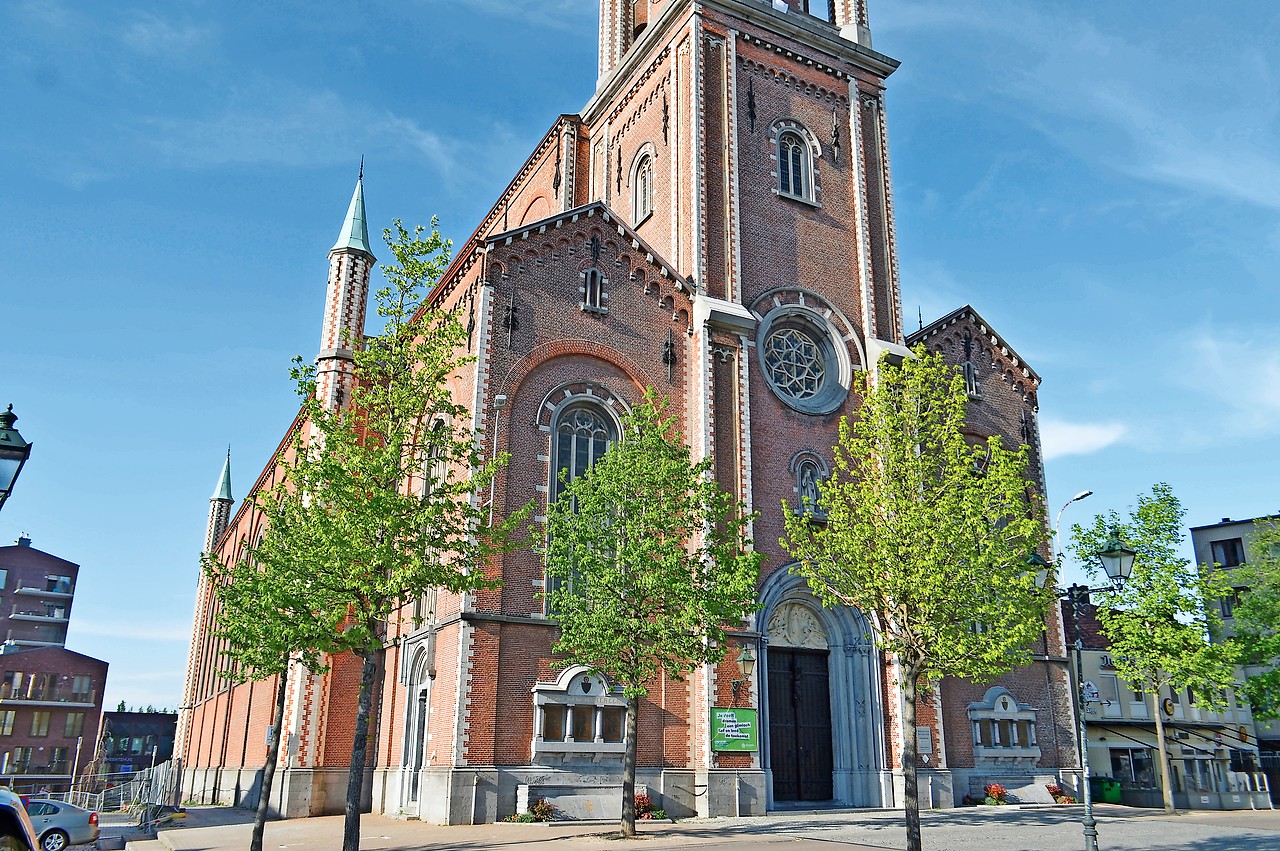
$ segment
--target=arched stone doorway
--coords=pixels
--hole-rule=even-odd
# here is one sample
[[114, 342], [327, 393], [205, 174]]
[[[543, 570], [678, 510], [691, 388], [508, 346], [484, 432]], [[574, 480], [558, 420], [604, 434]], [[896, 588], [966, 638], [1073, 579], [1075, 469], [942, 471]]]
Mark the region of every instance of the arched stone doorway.
[[429, 716], [431, 681], [428, 652], [421, 646], [415, 654], [405, 694], [405, 742], [402, 761], [402, 811], [417, 812], [420, 795], [421, 774], [425, 761]]
[[874, 647], [870, 624], [860, 611], [850, 608], [823, 609], [801, 579], [787, 569], [778, 570], [764, 585], [760, 618], [765, 652], [760, 654], [761, 711], [763, 715], [761, 755], [768, 783], [770, 807], [827, 803], [838, 806], [865, 807], [893, 806], [892, 779], [885, 766], [879, 656]]

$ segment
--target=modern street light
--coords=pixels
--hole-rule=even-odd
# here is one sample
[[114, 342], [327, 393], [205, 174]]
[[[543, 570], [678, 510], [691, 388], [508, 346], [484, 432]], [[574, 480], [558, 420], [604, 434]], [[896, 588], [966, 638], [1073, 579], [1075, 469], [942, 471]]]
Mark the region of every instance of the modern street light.
[[0, 509], [4, 505], [31, 451], [32, 444], [26, 442], [13, 426], [17, 418], [10, 403], [7, 410], [0, 414]]
[[[1058, 598], [1069, 602], [1071, 607], [1075, 639], [1076, 690], [1079, 746], [1082, 780], [1081, 796], [1084, 806], [1082, 825], [1086, 851], [1097, 851], [1097, 830], [1093, 812], [1088, 751], [1086, 710], [1088, 703], [1084, 688], [1083, 647], [1080, 623], [1083, 607], [1088, 603], [1090, 593], [1119, 590], [1131, 574], [1136, 553], [1121, 541], [1115, 529], [1103, 549], [1095, 554], [1107, 575], [1110, 584], [1096, 588], [1074, 585], [1065, 590], [1057, 589]], [[1054, 568], [1062, 568], [1063, 554], [1059, 547]], [[1089, 496], [1091, 492], [1086, 491], [1075, 497], [1062, 507]], [[1048, 578], [1047, 566], [1037, 573], [1043, 584]], [[1055, 523], [1055, 538], [1058, 531]]]

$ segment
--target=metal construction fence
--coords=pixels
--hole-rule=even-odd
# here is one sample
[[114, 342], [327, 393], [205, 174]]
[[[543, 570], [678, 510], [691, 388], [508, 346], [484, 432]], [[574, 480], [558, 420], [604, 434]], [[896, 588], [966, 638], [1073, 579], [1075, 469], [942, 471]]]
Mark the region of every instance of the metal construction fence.
[[38, 788], [27, 789], [15, 788], [14, 791], [24, 794], [36, 794], [99, 812], [144, 812], [168, 807], [176, 808], [179, 802], [181, 777], [178, 763], [169, 761], [138, 772], [85, 775], [78, 779], [71, 791], [57, 792], [44, 792]]

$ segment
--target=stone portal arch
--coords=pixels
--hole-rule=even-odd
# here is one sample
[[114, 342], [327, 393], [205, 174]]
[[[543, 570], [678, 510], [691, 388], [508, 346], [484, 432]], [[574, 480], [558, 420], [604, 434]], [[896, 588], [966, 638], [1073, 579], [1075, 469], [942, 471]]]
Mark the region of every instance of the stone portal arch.
[[417, 643], [417, 647], [412, 649], [412, 662], [407, 671], [408, 675], [404, 695], [404, 746], [402, 750], [402, 766], [401, 803], [402, 811], [418, 812], [422, 771], [426, 767], [427, 737], [429, 725], [431, 689], [434, 675], [429, 638]]
[[[859, 610], [847, 607], [823, 608], [806, 585], [788, 566], [772, 574], [762, 590], [760, 620], [763, 649], [759, 656], [761, 755], [768, 792], [768, 807], [789, 801], [826, 801], [849, 807], [892, 807], [892, 774], [886, 767], [880, 662], [869, 620]], [[822, 756], [807, 754], [798, 784], [791, 749], [807, 736], [806, 748], [824, 745], [824, 726], [829, 725], [830, 785], [825, 784], [826, 765]], [[824, 690], [829, 712], [820, 706]], [[792, 728], [796, 723], [805, 728], [801, 735]], [[826, 683], [814, 682], [825, 671]]]

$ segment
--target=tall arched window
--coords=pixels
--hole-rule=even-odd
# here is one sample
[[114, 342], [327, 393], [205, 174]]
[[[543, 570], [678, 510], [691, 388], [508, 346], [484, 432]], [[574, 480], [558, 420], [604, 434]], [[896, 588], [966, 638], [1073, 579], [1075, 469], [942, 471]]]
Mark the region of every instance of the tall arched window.
[[804, 199], [812, 198], [810, 151], [804, 139], [796, 132], [788, 131], [779, 134], [778, 141], [779, 190], [782, 194]]
[[[552, 472], [551, 495], [553, 500], [559, 497], [565, 484], [587, 470], [602, 455], [617, 438], [616, 426], [612, 418], [597, 405], [585, 401], [568, 406], [559, 413], [554, 428], [555, 451], [554, 455], [555, 463]], [[564, 482], [561, 474], [565, 470]]]
[[652, 213], [653, 205], [653, 157], [649, 154], [644, 152], [638, 159], [634, 167], [632, 183], [633, 191], [633, 224], [638, 225]]
[[[554, 447], [550, 496], [553, 501], [559, 497], [568, 483], [588, 470], [608, 449], [617, 438], [617, 427], [612, 417], [600, 405], [590, 402], [576, 402], [567, 406], [557, 414], [553, 430]], [[553, 579], [546, 589], [548, 595], [562, 587], [566, 579]], [[571, 591], [574, 583], [572, 578], [567, 580]]]
[[589, 268], [582, 273], [582, 282], [583, 308], [590, 310], [601, 310], [603, 306], [603, 289], [601, 272], [594, 268]]

